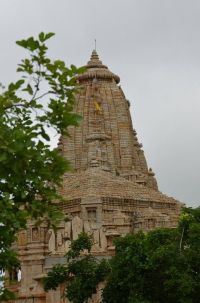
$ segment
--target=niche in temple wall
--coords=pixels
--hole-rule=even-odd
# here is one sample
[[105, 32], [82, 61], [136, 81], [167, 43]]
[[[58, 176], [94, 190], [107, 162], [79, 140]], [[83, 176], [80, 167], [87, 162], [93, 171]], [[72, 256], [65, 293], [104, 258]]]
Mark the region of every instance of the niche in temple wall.
[[[65, 253], [69, 250], [70, 246], [72, 240], [76, 240], [77, 239], [79, 234], [84, 231], [88, 233], [92, 238], [94, 242], [95, 246], [99, 246], [99, 235], [97, 237], [97, 232], [99, 234], [99, 233], [97, 226], [95, 226], [94, 220], [90, 220], [85, 221], [80, 218], [79, 216], [75, 216], [71, 221], [65, 223], [57, 229], [56, 233], [52, 230], [50, 230], [51, 235], [49, 241], [49, 250], [51, 254], [64, 253]], [[91, 210], [90, 217], [91, 215], [91, 219], [95, 216], [94, 210]]]
[[[112, 238], [119, 235], [119, 233], [116, 228], [112, 228], [112, 232], [109, 227], [103, 226], [98, 222], [97, 217], [97, 208], [93, 207], [86, 208], [87, 219], [83, 220], [78, 216], [73, 217], [71, 221], [63, 223], [57, 230], [56, 233], [52, 230], [49, 231], [50, 236], [49, 239], [49, 248], [50, 254], [64, 254], [70, 249], [70, 245], [72, 240], [76, 240], [81, 232], [86, 232], [92, 238], [93, 242], [92, 252], [102, 252], [107, 250], [108, 246], [111, 246]], [[116, 222], [121, 225], [123, 220], [122, 221], [114, 217], [115, 222], [117, 219], [120, 222]], [[111, 223], [114, 224], [113, 218], [111, 218]]]

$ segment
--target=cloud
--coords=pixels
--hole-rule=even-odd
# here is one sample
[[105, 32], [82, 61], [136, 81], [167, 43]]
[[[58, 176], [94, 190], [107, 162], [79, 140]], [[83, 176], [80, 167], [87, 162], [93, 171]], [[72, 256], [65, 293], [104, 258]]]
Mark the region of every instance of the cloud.
[[200, 2], [196, 0], [170, 0], [166, 1], [156, 0], [106, 0], [96, 1], [92, 0], [56, 1], [50, 0], [46, 1], [36, 0], [32, 1], [20, 0], [1, 0], [0, 23], [1, 51], [0, 63], [1, 69], [0, 82], [7, 83], [15, 77], [15, 68], [17, 63], [25, 53], [15, 45], [14, 41], [31, 35], [35, 35], [41, 31], [56, 31], [56, 36], [50, 43], [50, 54], [55, 58], [61, 58], [70, 64], [82, 65], [87, 62], [94, 44], [94, 38], [97, 38], [97, 49], [102, 60], [114, 72], [120, 76], [122, 87], [127, 97], [132, 102], [131, 110], [134, 126], [143, 145], [148, 162], [156, 173], [161, 190], [170, 195], [184, 201], [189, 205], [198, 206], [200, 197], [200, 163], [199, 159], [200, 149], [200, 129], [199, 125], [200, 107], [200, 62], [199, 58], [200, 50], [199, 30], [200, 24]]

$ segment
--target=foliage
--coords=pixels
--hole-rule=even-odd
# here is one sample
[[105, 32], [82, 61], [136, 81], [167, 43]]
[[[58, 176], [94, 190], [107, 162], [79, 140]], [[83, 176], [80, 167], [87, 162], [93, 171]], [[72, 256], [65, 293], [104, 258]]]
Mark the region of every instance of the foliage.
[[29, 218], [36, 220], [44, 218], [54, 224], [60, 219], [62, 215], [56, 207], [55, 201], [62, 199], [57, 192], [57, 188], [61, 183], [63, 173], [69, 168], [69, 162], [60, 155], [57, 149], [51, 149], [50, 144], [51, 134], [56, 135], [67, 134], [67, 127], [71, 125], [78, 126], [81, 117], [73, 113], [74, 95], [77, 89], [76, 82], [76, 76], [84, 70], [83, 68], [77, 68], [72, 65], [69, 69], [62, 60], [51, 60], [47, 55], [47, 50], [46, 41], [54, 35], [53, 33], [40, 33], [38, 39], [31, 37], [25, 40], [17, 41], [18, 45], [29, 51], [29, 57], [22, 60], [18, 67], [17, 72], [21, 74], [18, 81], [14, 83], [10, 83], [6, 89], [1, 85], [2, 92], [0, 95], [0, 139], [1, 143], [0, 148], [0, 270], [10, 269], [14, 266], [18, 266], [18, 261], [11, 247], [16, 238], [16, 233], [21, 229], [25, 228]]
[[[148, 233], [140, 232], [134, 235], [129, 235], [116, 241], [116, 256], [112, 259], [111, 264], [112, 271], [108, 278], [106, 286], [103, 293], [103, 298], [106, 303], [161, 303], [196, 303], [200, 301], [200, 208], [194, 209], [187, 208], [180, 217], [180, 222], [178, 228], [174, 229], [156, 229]], [[181, 250], [180, 249], [180, 241], [182, 241]]]
[[57, 265], [49, 274], [45, 282], [45, 289], [56, 289], [59, 284], [65, 283], [65, 294], [73, 303], [81, 303], [85, 302], [96, 292], [96, 288], [99, 282], [103, 281], [105, 285], [103, 292], [103, 302], [108, 303], [197, 303], [200, 301], [200, 208], [195, 209], [185, 208], [180, 216], [179, 227], [172, 229], [156, 229], [147, 233], [141, 231], [136, 234], [129, 234], [122, 238], [118, 238], [115, 242], [116, 248], [116, 254], [109, 262], [105, 260], [99, 263], [100, 269], [97, 270], [97, 260], [89, 254], [82, 258], [78, 257], [84, 248], [90, 250], [91, 246], [89, 239], [86, 235], [82, 234], [78, 240], [73, 242], [71, 249], [66, 257], [68, 262], [66, 266]]
[[[12, 300], [16, 299], [16, 295], [12, 292], [5, 288], [0, 288], [0, 297], [1, 303], [3, 300], [3, 302], [5, 301]], [[0, 280], [3, 282], [3, 279]]]
[[52, 271], [49, 272], [47, 277], [44, 281], [44, 286], [46, 291], [53, 289], [55, 290], [62, 282], [65, 286], [65, 295], [71, 302], [76, 303], [82, 303], [87, 301], [96, 291], [97, 286], [100, 282], [104, 281], [110, 269], [108, 262], [104, 258], [103, 260], [99, 260], [90, 254], [90, 250], [92, 246], [92, 242], [90, 238], [85, 233], [81, 233], [78, 239], [72, 242], [71, 248], [66, 255], [66, 265], [57, 265], [53, 267]]

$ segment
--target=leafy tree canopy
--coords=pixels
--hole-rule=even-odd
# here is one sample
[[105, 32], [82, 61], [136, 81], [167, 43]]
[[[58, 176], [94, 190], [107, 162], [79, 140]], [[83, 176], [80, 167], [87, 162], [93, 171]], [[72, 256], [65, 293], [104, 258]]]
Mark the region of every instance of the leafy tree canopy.
[[116, 255], [111, 262], [111, 272], [107, 279], [106, 286], [103, 293], [103, 298], [106, 303], [187, 303], [196, 303], [200, 302], [200, 208], [195, 209], [185, 209], [180, 218], [179, 226], [175, 229], [156, 229], [147, 233], [141, 232], [134, 235], [129, 235], [116, 241]]
[[6, 89], [1, 84], [0, 105], [0, 219], [0, 271], [8, 270], [17, 265], [18, 263], [15, 252], [11, 248], [12, 243], [15, 241], [17, 232], [21, 229], [26, 228], [27, 220], [30, 219], [38, 220], [44, 218], [48, 220], [53, 224], [60, 219], [61, 215], [55, 205], [55, 201], [61, 198], [57, 192], [57, 188], [61, 183], [63, 173], [69, 168], [69, 162], [60, 155], [57, 149], [50, 149], [50, 142], [52, 130], [54, 135], [67, 134], [67, 127], [71, 125], [78, 126], [81, 117], [73, 113], [74, 95], [76, 91], [76, 76], [84, 70], [83, 68], [76, 68], [73, 64], [69, 69], [62, 60], [51, 60], [47, 55], [47, 50], [46, 41], [54, 35], [53, 33], [40, 33], [37, 39], [31, 37], [25, 40], [17, 41], [18, 45], [24, 48], [29, 52], [29, 56], [21, 61], [16, 71], [20, 74], [18, 82], [10, 83]]
[[156, 229], [146, 233], [141, 231], [136, 234], [130, 234], [120, 238], [115, 241], [116, 249], [116, 255], [109, 261], [105, 259], [99, 263], [90, 254], [82, 258], [78, 258], [83, 249], [90, 251], [91, 243], [87, 235], [82, 234], [77, 241], [72, 242], [71, 249], [67, 255], [67, 266], [56, 265], [49, 273], [45, 281], [45, 289], [56, 289], [60, 283], [65, 283], [65, 296], [74, 303], [81, 303], [85, 302], [95, 293], [99, 282], [104, 282], [104, 286], [102, 302], [107, 303], [196, 303], [200, 302], [200, 208], [195, 209], [185, 208], [180, 216], [179, 224], [177, 228], [171, 229], [167, 228], [163, 229]]
[[95, 257], [91, 255], [90, 251], [92, 246], [92, 242], [86, 233], [81, 233], [76, 241], [72, 241], [71, 248], [66, 255], [66, 265], [58, 265], [54, 266], [52, 270], [48, 273], [47, 278], [44, 279], [44, 286], [46, 291], [53, 289], [55, 290], [60, 284], [64, 284], [65, 288], [64, 296], [66, 296], [71, 302], [76, 303], [83, 303], [88, 301], [96, 291], [98, 286], [100, 282], [104, 281], [110, 270], [109, 262], [105, 259], [99, 260]]

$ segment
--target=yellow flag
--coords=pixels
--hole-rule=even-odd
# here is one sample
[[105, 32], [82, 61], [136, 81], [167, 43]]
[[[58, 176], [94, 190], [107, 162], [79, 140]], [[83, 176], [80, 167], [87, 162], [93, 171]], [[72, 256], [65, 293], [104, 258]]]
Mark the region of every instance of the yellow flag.
[[96, 111], [99, 111], [97, 112], [101, 111], [101, 108], [99, 103], [95, 101], [94, 104], [95, 102], [95, 107]]

